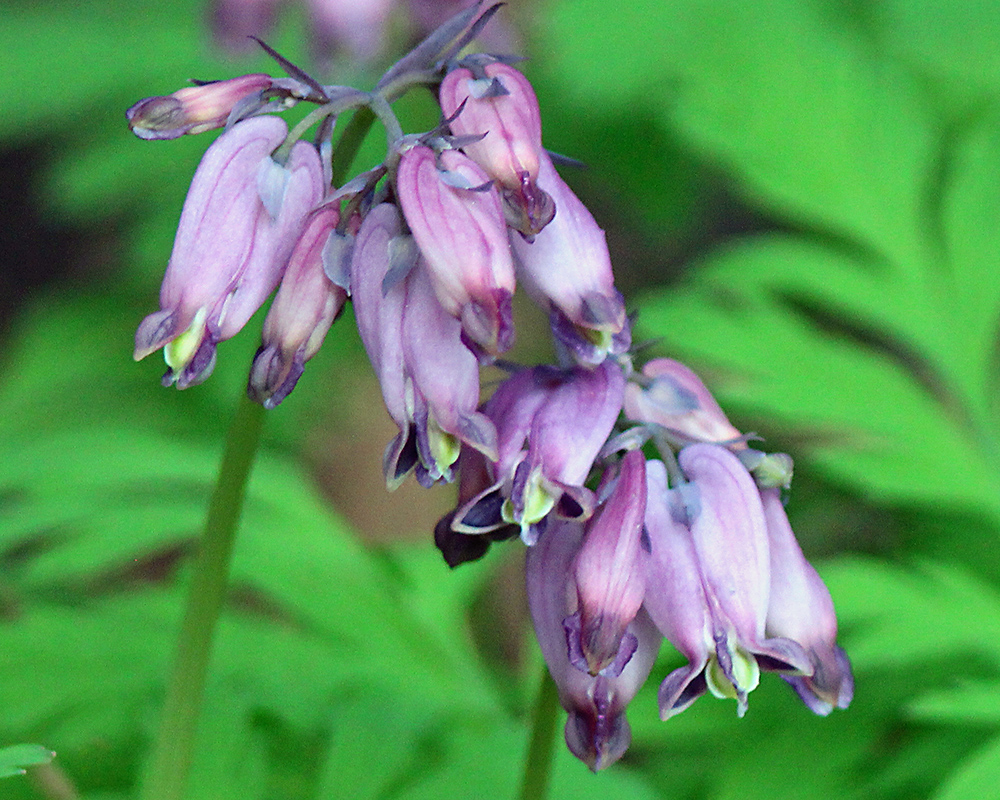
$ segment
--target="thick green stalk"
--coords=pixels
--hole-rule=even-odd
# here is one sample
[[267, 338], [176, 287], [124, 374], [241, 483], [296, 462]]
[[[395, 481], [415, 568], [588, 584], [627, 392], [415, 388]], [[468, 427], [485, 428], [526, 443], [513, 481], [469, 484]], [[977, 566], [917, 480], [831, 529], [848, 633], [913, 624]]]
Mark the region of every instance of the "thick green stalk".
[[228, 432], [224, 453], [194, 565], [173, 670], [168, 687], [159, 733], [140, 796], [141, 800], [182, 800], [192, 760], [194, 744], [215, 627], [225, 596], [232, 550], [245, 495], [246, 486], [258, 449], [265, 409], [243, 397], [240, 402]]
[[522, 787], [520, 796], [521, 800], [543, 800], [547, 795], [555, 746], [555, 736], [558, 707], [558, 690], [547, 669], [543, 666], [543, 672], [533, 713], [532, 730], [525, 761]]

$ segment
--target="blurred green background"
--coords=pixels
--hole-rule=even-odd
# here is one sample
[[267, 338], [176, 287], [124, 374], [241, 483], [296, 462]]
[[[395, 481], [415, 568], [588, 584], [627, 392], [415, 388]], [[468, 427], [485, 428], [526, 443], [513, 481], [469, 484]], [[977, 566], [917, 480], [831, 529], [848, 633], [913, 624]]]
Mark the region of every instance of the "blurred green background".
[[[797, 460], [788, 515], [831, 589], [858, 684], [853, 706], [826, 719], [814, 718], [777, 677], [766, 676], [742, 721], [729, 704], [707, 698], [667, 724], [658, 721], [654, 690], [679, 657], [666, 645], [649, 683], [630, 706], [635, 743], [621, 763], [596, 777], [558, 746], [553, 798], [983, 798], [1000, 796], [1000, 125], [1000, 16], [995, 0], [713, 0], [636, 0], [627, 4], [566, 0], [510, 6], [499, 17], [524, 54], [541, 102], [546, 146], [585, 161], [590, 169], [565, 175], [607, 230], [620, 286], [639, 315], [637, 336], [698, 369], [736, 423]], [[188, 182], [212, 134], [170, 142], [140, 142], [125, 128], [123, 110], [143, 96], [170, 93], [187, 81], [274, 70], [262, 56], [225, 57], [210, 44], [205, 6], [191, 0], [4, 2], [0, 7], [0, 149], [0, 745], [34, 741], [59, 752], [53, 765], [0, 781], [0, 798], [129, 798], [156, 728], [188, 567], [227, 427], [259, 338], [260, 317], [221, 350], [209, 383], [181, 393], [159, 387], [160, 362], [131, 360], [134, 326], [152, 310]], [[540, 662], [525, 615], [518, 544], [495, 548], [484, 561], [450, 572], [429, 543], [434, 520], [453, 500], [450, 490], [383, 492], [379, 458], [391, 431], [348, 313], [335, 327], [292, 396], [269, 416], [236, 553], [232, 585], [213, 660], [190, 797], [283, 800], [343, 798], [507, 798], [516, 792]], [[369, 87], [409, 39], [403, 12], [393, 18], [382, 60], [365, 67], [337, 58], [323, 80]], [[269, 41], [294, 61], [309, 64], [305, 11], [288, 5]], [[407, 131], [425, 130], [437, 120], [430, 97], [416, 95], [397, 104]], [[519, 334], [527, 357], [546, 332], [527, 308]], [[359, 168], [381, 160], [379, 134], [361, 157]]]

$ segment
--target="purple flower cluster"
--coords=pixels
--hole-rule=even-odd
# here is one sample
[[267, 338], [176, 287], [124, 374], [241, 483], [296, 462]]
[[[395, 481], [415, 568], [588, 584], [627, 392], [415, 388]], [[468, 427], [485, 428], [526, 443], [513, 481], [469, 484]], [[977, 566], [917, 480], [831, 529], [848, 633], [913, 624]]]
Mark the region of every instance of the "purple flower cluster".
[[[559, 175], [542, 145], [538, 103], [527, 79], [504, 58], [459, 53], [493, 10], [476, 7], [450, 21], [387, 72], [373, 93], [320, 84], [286, 61], [291, 78], [250, 75], [143, 100], [127, 112], [130, 124], [142, 138], [169, 138], [225, 125], [194, 175], [161, 292], [160, 309], [143, 320], [136, 334], [136, 359], [163, 347], [168, 369], [163, 382], [185, 388], [209, 377], [219, 342], [234, 336], [276, 288], [249, 378], [249, 395], [269, 408], [286, 398], [348, 299], [398, 434], [386, 449], [383, 468], [390, 489], [413, 473], [421, 486], [457, 481], [459, 502], [435, 527], [435, 541], [450, 566], [481, 557], [493, 541], [519, 537], [527, 546], [527, 585], [532, 618], [542, 651], [567, 712], [566, 739], [571, 751], [596, 771], [618, 760], [631, 740], [624, 710], [652, 669], [665, 637], [689, 662], [665, 677], [659, 689], [660, 717], [668, 719], [706, 692], [735, 700], [741, 717], [763, 670], [779, 672], [816, 714], [849, 705], [854, 686], [828, 591], [797, 545], [780, 497], [791, 481], [791, 459], [752, 450], [691, 369], [665, 358], [633, 371], [629, 319], [614, 280], [604, 232]], [[332, 185], [332, 134], [340, 112], [369, 107], [386, 127], [390, 140], [384, 163], [337, 188]], [[559, 364], [530, 367], [497, 361], [515, 342], [511, 305], [518, 283], [548, 316]], [[423, 83], [437, 86], [444, 123], [423, 135], [404, 135], [388, 104], [406, 88]], [[483, 403], [479, 371], [484, 364], [501, 365], [509, 375]], [[292, 131], [273, 113], [302, 102], [318, 106]], [[318, 128], [315, 143], [300, 138], [312, 123]]]
[[[620, 758], [631, 740], [624, 710], [649, 673], [665, 637], [689, 662], [666, 676], [659, 689], [660, 716], [666, 721], [707, 691], [717, 697], [735, 699], [740, 717], [747, 711], [747, 694], [758, 685], [761, 671], [779, 672], [814, 712], [824, 715], [850, 704], [854, 682], [845, 652], [837, 645], [837, 623], [829, 592], [796, 543], [780, 497], [791, 478], [791, 460], [783, 454], [769, 455], [750, 449], [694, 373], [676, 361], [658, 358], [627, 378], [621, 395], [626, 427], [601, 451], [602, 474], [592, 503], [570, 506], [570, 514], [554, 503], [543, 520], [531, 519], [534, 544], [526, 555], [529, 601], [537, 636], [567, 712], [566, 740], [572, 752], [596, 771]], [[651, 439], [663, 459], [647, 459], [638, 445]], [[585, 448], [578, 437], [563, 436], [566, 450], [576, 455]], [[465, 506], [454, 517], [458, 523], [477, 509]], [[536, 445], [531, 431], [525, 439], [529, 454]], [[626, 453], [615, 460], [615, 449]]]

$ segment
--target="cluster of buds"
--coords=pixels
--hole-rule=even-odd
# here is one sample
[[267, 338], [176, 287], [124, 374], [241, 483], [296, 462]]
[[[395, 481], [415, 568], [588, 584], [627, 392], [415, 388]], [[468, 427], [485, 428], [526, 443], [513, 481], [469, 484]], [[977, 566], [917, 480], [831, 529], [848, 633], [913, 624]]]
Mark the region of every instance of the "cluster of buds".
[[[816, 714], [847, 706], [854, 690], [849, 662], [837, 643], [837, 625], [829, 593], [795, 541], [781, 502], [791, 480], [791, 458], [754, 451], [691, 369], [663, 358], [633, 370], [629, 319], [614, 281], [603, 231], [558, 173], [543, 146], [539, 107], [530, 83], [506, 58], [461, 52], [497, 8], [477, 5], [450, 20], [388, 71], [372, 92], [322, 84], [271, 51], [291, 77], [255, 75], [183, 89], [168, 97], [145, 99], [127, 112], [132, 129], [143, 138], [169, 138], [224, 126], [194, 176], [161, 292], [161, 308], [141, 322], [136, 335], [136, 359], [163, 347], [168, 369], [163, 382], [185, 388], [209, 377], [220, 342], [236, 334], [276, 288], [250, 372], [248, 395], [269, 408], [287, 398], [347, 301], [352, 303], [360, 335], [399, 433], [386, 449], [383, 465], [387, 486], [393, 489], [412, 472], [421, 486], [458, 482], [458, 503], [435, 527], [435, 541], [451, 567], [481, 557], [494, 541], [520, 538], [528, 548], [526, 571], [530, 609], [541, 648], [568, 715], [566, 739], [571, 751], [596, 771], [618, 760], [631, 742], [624, 709], [650, 673], [664, 637], [689, 661], [664, 678], [658, 697], [663, 720], [685, 709], [704, 692], [735, 700], [741, 717], [763, 670], [781, 673]], [[384, 163], [335, 187], [332, 137], [339, 113], [368, 107], [386, 128], [389, 143]], [[514, 344], [511, 302], [519, 283], [548, 317], [559, 363], [524, 367], [500, 359]], [[405, 136], [390, 107], [391, 101], [416, 84], [437, 87], [443, 122], [433, 131]], [[490, 363], [508, 375], [483, 403], [479, 370]], [[291, 131], [275, 113], [301, 103], [317, 106]], [[314, 125], [314, 142], [301, 138]]]

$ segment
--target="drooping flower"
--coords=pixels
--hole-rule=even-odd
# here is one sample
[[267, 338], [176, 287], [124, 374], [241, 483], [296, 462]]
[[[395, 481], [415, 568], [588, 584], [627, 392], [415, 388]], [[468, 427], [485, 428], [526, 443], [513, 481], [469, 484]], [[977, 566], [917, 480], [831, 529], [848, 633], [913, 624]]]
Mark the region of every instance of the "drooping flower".
[[540, 232], [553, 218], [555, 206], [551, 197], [538, 186], [540, 159], [544, 152], [541, 139], [541, 123], [538, 103], [530, 83], [522, 73], [503, 62], [492, 62], [478, 69], [476, 74], [468, 68], [454, 69], [446, 75], [440, 87], [439, 96], [443, 114], [450, 119], [451, 132], [460, 137], [472, 137], [485, 134], [482, 139], [464, 144], [463, 151], [498, 183], [508, 225], [529, 238]]
[[701, 380], [690, 368], [673, 359], [659, 358], [646, 363], [638, 377], [634, 375], [625, 390], [624, 411], [631, 420], [660, 427], [677, 446], [700, 442], [723, 445], [738, 456], [761, 488], [781, 487], [789, 488], [793, 467], [792, 458], [785, 453], [765, 453], [748, 447], [747, 440], [754, 435], [745, 435], [734, 426]]
[[645, 459], [640, 451], [634, 450], [626, 454], [618, 466], [609, 468], [609, 472], [617, 471], [599, 493], [609, 493], [585, 526], [585, 537], [571, 568], [577, 590], [578, 610], [567, 627], [571, 658], [575, 666], [595, 675], [607, 671], [615, 675], [631, 656], [637, 644], [633, 635], [625, 633], [642, 604], [645, 591], [645, 575], [640, 557], [646, 500]]
[[336, 208], [324, 207], [312, 214], [290, 257], [277, 293], [265, 319], [262, 336], [262, 344], [254, 358], [250, 373], [249, 390], [251, 397], [269, 408], [275, 407], [291, 392], [303, 371], [305, 363], [317, 353], [331, 325], [342, 309], [347, 297], [346, 290], [330, 281], [324, 272], [323, 251], [331, 234], [339, 221], [339, 213]]
[[626, 415], [632, 420], [660, 425], [678, 437], [685, 443], [704, 442], [745, 447], [741, 432], [732, 425], [718, 403], [696, 374], [681, 362], [666, 358], [658, 358], [647, 362], [642, 369], [641, 378], [631, 381], [626, 389], [624, 406]]
[[437, 156], [430, 148], [418, 145], [402, 153], [397, 176], [397, 188], [403, 213], [423, 256], [438, 299], [445, 310], [461, 322], [464, 339], [478, 354], [488, 358], [504, 352], [512, 345], [514, 332], [511, 314], [511, 300], [515, 287], [514, 269], [498, 195], [487, 176], [475, 163], [459, 152], [451, 150]]
[[517, 234], [511, 234], [511, 245], [515, 255], [518, 279], [535, 302], [549, 314], [553, 336], [577, 364], [598, 365], [609, 355], [622, 354], [630, 346], [631, 338], [623, 297], [616, 289], [604, 233], [584, 205], [558, 175], [548, 156], [542, 152], [540, 159], [538, 185], [554, 199], [556, 211], [554, 218], [530, 243]]
[[595, 506], [594, 494], [583, 485], [620, 412], [625, 379], [620, 366], [609, 360], [595, 369], [538, 367], [516, 373], [501, 385], [482, 409], [498, 429], [498, 457], [490, 466], [494, 483], [458, 510], [453, 521], [454, 530], [469, 533], [489, 531], [511, 523], [518, 525], [525, 543], [533, 544], [551, 512], [562, 519], [588, 519]]
[[[218, 138], [205, 154], [194, 177], [184, 205], [173, 250], [160, 292], [161, 310], [145, 318], [136, 332], [136, 361], [162, 347], [169, 368], [163, 383], [185, 388], [205, 380], [214, 368], [216, 344], [237, 334], [277, 285], [309, 211], [319, 203], [324, 191], [322, 167], [314, 146], [301, 141], [293, 147], [287, 165], [278, 165], [270, 154], [284, 139], [288, 129], [282, 120], [272, 117], [258, 117], [241, 122]], [[268, 176], [266, 192], [262, 195], [261, 176]]]
[[662, 683], [658, 695], [661, 719], [666, 720], [688, 707], [707, 690], [706, 670], [713, 645], [709, 608], [680, 493], [668, 489], [667, 474], [663, 461], [651, 460], [646, 464], [647, 498], [645, 522], [650, 548], [647, 561], [644, 607], [662, 634], [688, 660], [688, 664], [671, 672]]
[[[406, 304], [403, 323], [404, 361], [413, 386], [414, 418], [416, 424], [417, 450], [426, 473], [426, 482], [452, 479], [451, 466], [457, 461], [462, 442], [478, 450], [490, 459], [497, 456], [497, 435], [493, 422], [478, 410], [480, 391], [478, 362], [474, 354], [463, 342], [461, 324], [443, 311], [439, 304], [427, 270], [422, 259], [406, 281]], [[425, 476], [418, 469], [418, 481]]]
[[548, 527], [535, 545], [527, 551], [526, 580], [530, 609], [536, 635], [550, 673], [558, 688], [560, 702], [569, 714], [565, 728], [565, 739], [570, 750], [596, 772], [611, 765], [623, 755], [631, 740], [631, 731], [625, 715], [626, 707], [648, 676], [660, 646], [661, 636], [642, 608], [628, 625], [625, 634], [635, 639], [635, 649], [614, 675], [607, 671], [594, 675], [575, 666], [571, 658], [564, 621], [575, 613], [578, 593], [571, 567], [583, 541], [583, 527], [581, 523], [560, 521]]
[[352, 296], [360, 335], [378, 377], [387, 409], [401, 431], [387, 450], [384, 465], [388, 486], [394, 489], [413, 468], [424, 485], [453, 478], [451, 467], [457, 460], [463, 442], [492, 458], [496, 457], [496, 431], [491, 421], [476, 410], [479, 402], [478, 361], [461, 341], [461, 324], [443, 310], [437, 300], [422, 260], [416, 257], [412, 241], [402, 233], [402, 221], [396, 207], [385, 203], [369, 211], [359, 230], [352, 259]]
[[[678, 649], [687, 650], [693, 665], [705, 665], [698, 675], [689, 668], [682, 681], [677, 675], [667, 691], [661, 686], [661, 714], [666, 716], [689, 700], [689, 687], [700, 678], [715, 696], [737, 699], [740, 717], [747, 711], [747, 694], [757, 686], [761, 669], [811, 676], [814, 667], [800, 644], [787, 638], [768, 637], [765, 628], [770, 592], [770, 561], [767, 528], [758, 489], [739, 459], [722, 446], [695, 443], [680, 451], [679, 465], [689, 482], [673, 499], [660, 493], [656, 500], [650, 486], [650, 503], [676, 503], [669, 511], [647, 519], [654, 566], [666, 557], [657, 550], [668, 546], [673, 558], [693, 558], [705, 595], [694, 592], [678, 597], [679, 584], [653, 576], [658, 588], [647, 596], [646, 606], [655, 622], [664, 623], [663, 635], [679, 637]], [[691, 551], [687, 553], [675, 540], [679, 532], [671, 527], [682, 516], [690, 535]], [[667, 618], [671, 607], [678, 616], [672, 620]], [[678, 618], [688, 627], [678, 632]]]
[[766, 625], [768, 636], [783, 637], [797, 641], [805, 650], [813, 669], [811, 674], [784, 676], [811, 710], [820, 715], [827, 715], [835, 708], [847, 708], [853, 697], [853, 676], [847, 655], [837, 644], [837, 621], [830, 593], [815, 569], [805, 558], [790, 526], [777, 487], [761, 492], [769, 542], [771, 583]]

